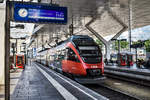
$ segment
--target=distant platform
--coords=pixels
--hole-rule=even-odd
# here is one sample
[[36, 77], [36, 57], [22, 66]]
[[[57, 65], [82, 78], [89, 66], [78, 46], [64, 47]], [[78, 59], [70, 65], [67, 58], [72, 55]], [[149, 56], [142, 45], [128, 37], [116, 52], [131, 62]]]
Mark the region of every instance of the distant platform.
[[123, 76], [131, 78], [135, 78], [147, 81], [150, 81], [150, 69], [141, 68], [137, 68], [134, 64], [134, 66], [127, 67], [129, 66], [119, 66], [115, 65], [111, 66], [106, 66], [105, 64], [104, 70], [106, 74], [111, 74], [116, 75]]
[[119, 68], [132, 69], [143, 70], [149, 70], [150, 72], [150, 68], [148, 69], [146, 67], [142, 66], [140, 68], [135, 65], [137, 64], [133, 64], [133, 66], [118, 66], [116, 63], [112, 64], [110, 63], [107, 65], [104, 66], [107, 67]]
[[24, 70], [16, 87], [12, 95], [11, 96], [11, 100], [108, 100], [107, 98], [85, 87], [70, 79], [44, 66], [33, 62], [31, 65], [26, 66], [25, 70]]
[[140, 72], [150, 73], [150, 69], [144, 68], [145, 67], [138, 68], [135, 63], [133, 66], [119, 66], [115, 64], [113, 65], [105, 65], [106, 70], [108, 68], [118, 69], [123, 70], [128, 70]]

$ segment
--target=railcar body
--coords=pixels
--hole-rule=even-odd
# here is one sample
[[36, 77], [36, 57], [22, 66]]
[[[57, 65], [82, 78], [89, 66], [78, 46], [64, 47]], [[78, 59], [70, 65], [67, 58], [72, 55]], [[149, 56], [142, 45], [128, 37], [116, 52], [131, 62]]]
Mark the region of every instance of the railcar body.
[[24, 59], [24, 55], [16, 54], [16, 67], [18, 68], [22, 68], [23, 69], [24, 68], [24, 64], [25, 60]]
[[126, 66], [127, 64], [127, 57], [125, 53], [119, 53], [118, 56], [118, 65], [122, 66]]
[[129, 53], [127, 53], [127, 65], [129, 66], [133, 66], [134, 62], [133, 61], [133, 54]]
[[94, 41], [91, 37], [87, 36], [79, 35], [75, 36], [73, 36], [64, 42], [53, 48], [40, 52], [39, 53], [37, 57], [37, 61], [43, 63], [41, 64], [47, 65], [53, 68], [54, 69], [56, 69], [61, 72], [71, 74], [73, 77], [74, 75], [75, 80], [79, 81], [81, 83], [92, 83], [99, 82], [105, 79], [104, 74], [104, 65], [101, 51], [99, 47]]
[[118, 60], [118, 65], [123, 66], [133, 66], [133, 54], [131, 53], [119, 53], [118, 55], [118, 59], [117, 62]]

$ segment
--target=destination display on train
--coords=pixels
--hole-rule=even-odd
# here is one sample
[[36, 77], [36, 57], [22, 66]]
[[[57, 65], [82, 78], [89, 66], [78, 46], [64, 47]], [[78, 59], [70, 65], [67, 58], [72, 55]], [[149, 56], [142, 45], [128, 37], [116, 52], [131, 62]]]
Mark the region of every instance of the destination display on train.
[[51, 6], [47, 5], [31, 4], [15, 3], [14, 6], [14, 19], [15, 21], [28, 22], [33, 22], [40, 23], [44, 22], [51, 23], [57, 23], [66, 24], [67, 22], [67, 8], [65, 7]]
[[98, 47], [96, 46], [78, 46], [80, 50], [98, 50]]

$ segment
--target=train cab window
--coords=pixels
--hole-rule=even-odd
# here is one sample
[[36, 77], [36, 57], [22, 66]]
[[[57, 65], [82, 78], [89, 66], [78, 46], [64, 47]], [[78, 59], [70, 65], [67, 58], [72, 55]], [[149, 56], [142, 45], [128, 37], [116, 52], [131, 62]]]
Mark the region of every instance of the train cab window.
[[83, 46], [78, 46], [79, 53], [82, 59], [85, 63], [92, 64], [100, 63], [102, 60], [102, 56], [100, 48], [96, 45], [91, 46], [89, 45], [90, 46], [86, 45], [85, 46], [81, 45]]
[[17, 64], [23, 64], [23, 57], [22, 56], [18, 56], [17, 59]]
[[68, 48], [67, 51], [68, 52], [67, 56], [67, 60], [75, 61], [76, 62], [80, 62], [77, 56], [74, 51], [70, 48]]
[[58, 52], [58, 58], [59, 60], [63, 60], [65, 57], [65, 49]]
[[126, 56], [124, 55], [122, 55], [122, 61], [126, 61]]

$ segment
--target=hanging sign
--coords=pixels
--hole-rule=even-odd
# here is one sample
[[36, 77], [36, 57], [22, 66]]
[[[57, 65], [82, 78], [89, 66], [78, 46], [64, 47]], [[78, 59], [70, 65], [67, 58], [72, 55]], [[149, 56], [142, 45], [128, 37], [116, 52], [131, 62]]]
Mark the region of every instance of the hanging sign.
[[13, 4], [14, 14], [13, 12], [13, 17], [14, 21], [24, 22], [41, 23], [50, 23], [65, 24], [67, 23], [67, 7], [51, 6], [46, 4], [28, 3], [21, 3], [17, 2]]

